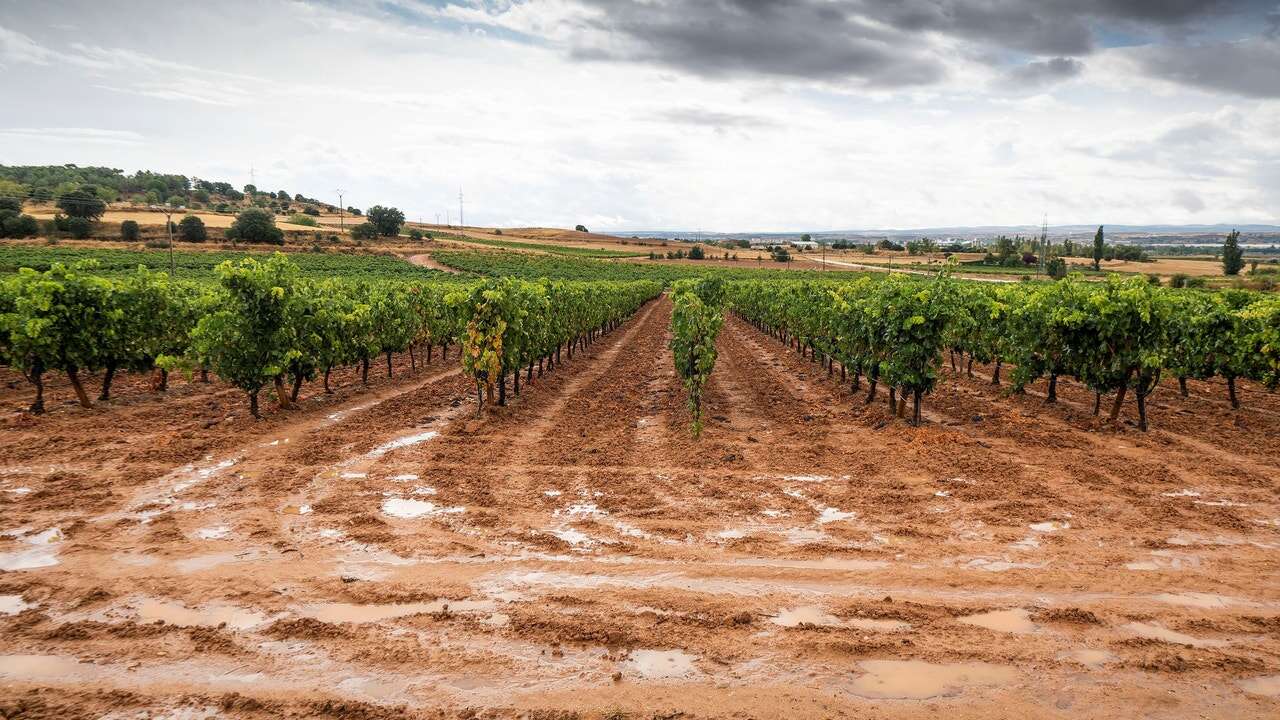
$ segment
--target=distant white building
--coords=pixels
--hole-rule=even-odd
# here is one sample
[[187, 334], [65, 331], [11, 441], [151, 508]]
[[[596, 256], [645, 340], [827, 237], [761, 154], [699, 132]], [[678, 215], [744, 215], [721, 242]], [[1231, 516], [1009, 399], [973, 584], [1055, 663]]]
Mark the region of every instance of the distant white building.
[[811, 241], [792, 241], [788, 244], [794, 248], [804, 250], [815, 250], [819, 248], [818, 243]]

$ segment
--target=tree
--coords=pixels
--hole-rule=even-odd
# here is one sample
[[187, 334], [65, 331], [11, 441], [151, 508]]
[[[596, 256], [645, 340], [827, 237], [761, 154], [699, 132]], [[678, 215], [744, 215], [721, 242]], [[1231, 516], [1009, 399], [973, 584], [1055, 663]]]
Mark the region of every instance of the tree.
[[140, 231], [139, 225], [136, 221], [130, 220], [126, 220], [121, 223], [121, 238], [126, 241], [135, 241], [139, 239]]
[[575, 231], [586, 233], [590, 231], [582, 224], [575, 225]]
[[1224, 275], [1231, 276], [1238, 275], [1244, 266], [1243, 250], [1239, 245], [1239, 231], [1233, 230], [1227, 237], [1224, 244], [1222, 252], [1222, 262], [1224, 270]]
[[800, 240], [803, 242], [810, 242], [811, 240], [811, 236], [809, 233], [805, 233], [801, 235]]
[[250, 243], [261, 243], [282, 245], [284, 241], [283, 232], [275, 226], [274, 215], [266, 210], [258, 208], [248, 208], [240, 213], [226, 232], [226, 237], [234, 242], [238, 240]]
[[284, 190], [280, 190], [275, 193], [276, 199], [284, 201], [289, 201], [291, 198], [290, 194]]
[[1048, 275], [1056, 280], [1060, 280], [1066, 276], [1067, 272], [1066, 262], [1060, 257], [1053, 257], [1048, 260], [1046, 267], [1046, 271]]
[[367, 214], [368, 219], [380, 235], [389, 237], [398, 235], [401, 227], [404, 223], [405, 219], [403, 212], [396, 208], [376, 205], [368, 209]]
[[412, 241], [418, 242], [423, 240], [424, 236], [422, 231], [416, 228], [409, 230], [409, 236]]
[[84, 185], [79, 188], [63, 194], [58, 200], [57, 207], [69, 217], [95, 221], [106, 211], [106, 203], [97, 194], [96, 188], [91, 185]]
[[186, 215], [178, 224], [179, 237], [182, 241], [189, 242], [204, 242], [207, 238], [207, 233], [205, 225], [201, 219], [194, 215]]
[[1105, 245], [1104, 228], [1100, 225], [1095, 234], [1093, 244], [1093, 269], [1096, 271], [1100, 270], [1100, 263], [1103, 257]]
[[255, 185], [251, 184], [247, 184], [243, 186], [243, 190], [244, 194], [252, 196], [257, 193], [257, 189]]
[[700, 260], [704, 259], [705, 256], [703, 248], [700, 246], [696, 245], [689, 250], [688, 257], [689, 259]]

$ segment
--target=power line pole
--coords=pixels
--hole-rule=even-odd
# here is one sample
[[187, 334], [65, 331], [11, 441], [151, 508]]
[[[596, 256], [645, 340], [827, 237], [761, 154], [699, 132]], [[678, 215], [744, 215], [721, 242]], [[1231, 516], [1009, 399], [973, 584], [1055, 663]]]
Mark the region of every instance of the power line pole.
[[459, 199], [459, 218], [460, 216], [459, 228], [461, 229], [465, 226], [464, 217], [464, 212], [463, 193], [461, 187], [460, 188], [458, 197]]
[[338, 196], [339, 201], [338, 205], [340, 220], [340, 232], [345, 232], [344, 215], [344, 209], [345, 207], [343, 199], [343, 189], [338, 189], [335, 191]]
[[256, 177], [255, 170], [252, 164], [250, 170], [251, 182], [251, 186], [252, 184], [256, 190]]

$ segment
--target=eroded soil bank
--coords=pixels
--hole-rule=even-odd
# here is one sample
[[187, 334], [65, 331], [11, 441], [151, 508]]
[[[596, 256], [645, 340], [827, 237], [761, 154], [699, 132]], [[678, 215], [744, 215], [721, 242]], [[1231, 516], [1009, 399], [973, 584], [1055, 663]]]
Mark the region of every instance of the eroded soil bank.
[[701, 440], [689, 438], [684, 400], [666, 348], [670, 304], [662, 299], [556, 371], [534, 381], [512, 405], [477, 416], [454, 355], [410, 371], [406, 357], [364, 389], [350, 370], [336, 375], [334, 396], [308, 385], [300, 408], [253, 422], [232, 390], [175, 379], [166, 398], [150, 391], [144, 378], [121, 378], [113, 401], [88, 411], [60, 404], [38, 419], [18, 413], [28, 388], [6, 375], [0, 472], [0, 715], [8, 717], [602, 717], [774, 717], [991, 718], [1274, 717], [1280, 713], [1280, 502], [1280, 399], [1246, 387], [1246, 408], [1232, 413], [1215, 385], [1192, 383], [1190, 399], [1162, 389], [1153, 399], [1152, 433], [1098, 425], [1087, 392], [1063, 382], [1056, 407], [1035, 394], [1004, 398], [984, 368], [948, 376], [926, 406], [927, 424], [909, 428], [811, 363], [735, 319], [728, 319], [706, 401], [711, 415]]

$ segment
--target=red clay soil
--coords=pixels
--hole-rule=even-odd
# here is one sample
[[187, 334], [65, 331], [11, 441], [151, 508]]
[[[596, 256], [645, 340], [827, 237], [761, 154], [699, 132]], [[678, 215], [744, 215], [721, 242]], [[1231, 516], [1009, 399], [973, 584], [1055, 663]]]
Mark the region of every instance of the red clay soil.
[[1064, 382], [1055, 406], [1036, 393], [1006, 398], [981, 367], [972, 379], [947, 372], [917, 429], [891, 416], [882, 400], [868, 406], [834, 375], [732, 317], [726, 323], [707, 395], [708, 419], [701, 439], [690, 437], [685, 399], [666, 347], [671, 305], [663, 298], [552, 372], [534, 379], [508, 406], [479, 413], [453, 356], [412, 373], [400, 357], [392, 380], [375, 371], [366, 390], [351, 369], [336, 374], [334, 396], [308, 384], [300, 407], [251, 420], [239, 392], [177, 379], [166, 394], [150, 392], [147, 378], [121, 377], [115, 400], [85, 411], [62, 380], [51, 383], [47, 416], [21, 413], [31, 394], [19, 376], [5, 375], [0, 453], [0, 717], [650, 718], [780, 718], [1275, 717], [1280, 711], [1280, 503], [1280, 401], [1255, 387], [1244, 388], [1245, 408], [1232, 412], [1217, 384], [1193, 383], [1191, 399], [1163, 387], [1153, 399], [1150, 433], [1095, 420], [1088, 391]]

